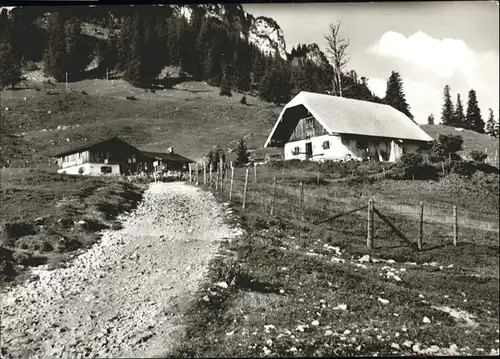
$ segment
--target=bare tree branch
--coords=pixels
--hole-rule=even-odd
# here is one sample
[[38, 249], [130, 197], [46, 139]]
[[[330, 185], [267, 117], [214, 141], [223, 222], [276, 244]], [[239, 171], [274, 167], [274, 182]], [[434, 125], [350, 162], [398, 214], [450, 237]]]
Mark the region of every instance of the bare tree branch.
[[342, 97], [342, 92], [341, 77], [342, 71], [350, 60], [346, 53], [346, 51], [349, 45], [349, 39], [339, 37], [340, 26], [341, 24], [339, 20], [335, 25], [331, 23], [329, 25], [329, 34], [324, 36], [328, 45], [326, 50], [333, 67], [334, 73], [334, 78], [332, 82], [332, 94]]

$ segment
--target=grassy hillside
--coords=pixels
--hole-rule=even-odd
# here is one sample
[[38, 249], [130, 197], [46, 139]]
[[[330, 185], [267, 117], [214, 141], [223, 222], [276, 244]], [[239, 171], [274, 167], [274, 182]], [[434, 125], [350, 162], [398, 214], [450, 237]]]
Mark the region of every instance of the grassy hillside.
[[[485, 180], [483, 175], [471, 180], [451, 176], [443, 181], [396, 181], [388, 180], [339, 182], [331, 186], [308, 181], [304, 187], [304, 220], [297, 209], [299, 202], [298, 179], [287, 170], [284, 183], [278, 182], [274, 215], [269, 214], [273, 190], [271, 179], [279, 173], [261, 171], [257, 183], [251, 180], [248, 186], [246, 208], [242, 209], [242, 170], [239, 169], [230, 201], [226, 184], [223, 196], [220, 189], [214, 192], [220, 200], [231, 203], [235, 220], [245, 227], [247, 234], [241, 239], [227, 243], [223, 254], [211, 263], [206, 284], [199, 292], [197, 300], [186, 314], [186, 333], [171, 357], [311, 356], [392, 355], [498, 355], [498, 223], [495, 230], [485, 230], [478, 225], [478, 220], [498, 222], [498, 185], [491, 183], [483, 189], [479, 184]], [[374, 227], [374, 250], [366, 249], [367, 226], [365, 209], [317, 225], [313, 222], [366, 205], [366, 198], [374, 194], [376, 207], [403, 235], [404, 239], [376, 216]], [[425, 201], [423, 236], [423, 248], [420, 252], [414, 246], [419, 228], [418, 218], [411, 218], [411, 212], [418, 214], [418, 200]], [[459, 240], [457, 246], [452, 245], [452, 222], [446, 219], [453, 204], [459, 207]], [[398, 202], [416, 204], [411, 208], [389, 206]], [[439, 206], [428, 212], [431, 204]]]
[[[1, 93], [2, 117], [2, 157], [18, 164], [27, 158], [33, 166], [47, 167], [48, 156], [86, 142], [117, 135], [144, 150], [165, 151], [169, 147], [174, 147], [175, 151], [193, 159], [201, 158], [215, 145], [235, 147], [239, 138], [244, 137], [249, 148], [262, 146], [279, 112], [279, 108], [274, 107], [251, 96], [247, 96], [248, 105], [239, 104], [242, 94], [235, 94], [232, 98], [220, 97], [217, 89], [200, 82], [185, 82], [170, 89], [151, 91], [132, 87], [123, 81], [88, 80], [70, 84], [70, 93], [65, 93], [64, 84], [50, 85], [37, 85], [14, 91], [6, 90]], [[137, 100], [127, 100], [131, 95]]]
[[137, 185], [107, 177], [70, 176], [25, 168], [8, 168], [0, 170], [1, 182], [0, 200], [2, 207], [0, 214], [0, 287], [20, 274], [24, 273], [26, 267], [44, 263], [57, 264], [72, 257], [78, 249], [89, 247], [99, 239], [98, 230], [119, 225], [114, 221], [119, 213], [133, 209], [141, 199], [145, 186]]
[[499, 140], [496, 138], [469, 130], [458, 130], [453, 127], [442, 125], [421, 125], [422, 129], [428, 133], [432, 137], [437, 140], [439, 135], [453, 134], [462, 136], [464, 141], [462, 154], [466, 155], [472, 150], [486, 151], [488, 154], [488, 158], [489, 162], [498, 166], [499, 158]]

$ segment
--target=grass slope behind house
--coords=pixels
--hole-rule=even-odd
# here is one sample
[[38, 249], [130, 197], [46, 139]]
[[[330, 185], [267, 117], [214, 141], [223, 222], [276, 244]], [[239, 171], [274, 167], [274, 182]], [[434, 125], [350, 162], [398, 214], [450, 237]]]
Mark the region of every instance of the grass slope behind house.
[[[225, 254], [211, 263], [207, 282], [186, 317], [187, 325], [184, 339], [170, 355], [174, 357], [217, 357], [391, 355], [439, 354], [460, 355], [498, 354], [499, 313], [498, 238], [486, 243], [476, 243], [474, 235], [460, 238], [457, 248], [450, 244], [429, 246], [436, 226], [430, 222], [425, 225], [424, 250], [420, 252], [398, 240], [397, 236], [377, 221], [375, 225], [375, 250], [366, 249], [366, 213], [354, 214], [317, 227], [290, 217], [290, 209], [283, 208], [274, 216], [263, 210], [261, 199], [249, 192], [246, 209], [242, 211], [240, 198], [233, 196], [234, 220], [241, 223], [247, 231], [246, 235], [225, 245]], [[336, 189], [345, 198], [357, 199], [356, 193], [383, 188], [392, 181], [382, 181], [376, 184], [352, 183], [338, 187], [321, 186], [323, 191]], [[412, 181], [402, 181], [397, 189], [401, 193], [411, 193], [415, 196], [424, 196], [433, 183], [418, 186]], [[404, 232], [409, 229], [403, 216], [391, 215], [391, 221]], [[450, 204], [459, 199], [453, 196], [454, 185], [443, 183]], [[465, 198], [472, 198], [477, 192], [463, 193]], [[411, 227], [413, 241], [417, 230]], [[230, 286], [219, 285], [222, 280]], [[489, 194], [498, 200], [498, 194]]]
[[439, 135], [458, 135], [462, 136], [463, 141], [463, 154], [467, 154], [473, 150], [477, 150], [482, 152], [486, 151], [490, 159], [498, 165], [499, 147], [499, 139], [485, 134], [481, 134], [474, 131], [462, 129], [459, 131], [454, 127], [443, 125], [431, 125], [425, 124], [420, 127], [434, 139], [438, 140]]
[[[249, 147], [261, 147], [275, 121], [277, 109], [247, 95], [249, 105], [239, 104], [240, 95], [229, 98], [218, 96], [217, 89], [202, 83], [190, 82], [179, 84], [176, 88], [152, 92], [133, 87], [121, 80], [114, 81], [88, 80], [71, 84], [72, 93], [67, 94], [58, 84], [54, 89], [47, 85], [39, 91], [28, 89], [2, 92], [2, 157], [11, 161], [28, 159], [32, 166], [46, 167], [49, 163], [46, 156], [92, 141], [116, 135], [145, 150], [164, 152], [170, 147], [180, 154], [196, 160], [207, 154], [210, 148], [216, 145], [235, 148], [239, 139], [244, 136]], [[21, 138], [13, 138], [8, 135], [24, 134]], [[134, 96], [137, 100], [127, 100], [125, 96]], [[65, 126], [65, 130], [57, 130], [57, 126]]]
[[115, 220], [118, 214], [134, 209], [141, 199], [145, 187], [106, 177], [71, 176], [27, 168], [23, 169], [8, 168], [0, 170], [1, 180], [1, 204], [2, 210], [0, 214], [1, 225], [0, 230], [0, 275], [2, 284], [13, 279], [24, 271], [25, 267], [46, 263], [56, 264], [67, 259], [78, 250], [90, 246], [99, 239], [97, 232], [106, 228], [118, 228], [119, 224]]

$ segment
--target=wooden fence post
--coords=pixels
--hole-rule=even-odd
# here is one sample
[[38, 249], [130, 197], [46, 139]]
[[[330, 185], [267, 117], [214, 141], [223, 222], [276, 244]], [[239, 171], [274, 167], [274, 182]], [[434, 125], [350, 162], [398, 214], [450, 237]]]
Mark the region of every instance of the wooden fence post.
[[253, 163], [254, 171], [254, 183], [258, 182], [257, 181], [257, 172], [256, 167], [257, 169], [257, 164], [255, 163]]
[[209, 187], [211, 190], [212, 186], [212, 177], [213, 165], [211, 161], [209, 164]]
[[215, 190], [218, 190], [219, 184], [219, 167], [220, 166], [216, 165], [216, 175], [215, 186]]
[[274, 215], [275, 198], [276, 196], [276, 176], [274, 176], [273, 181], [273, 191], [271, 203], [271, 208], [270, 212], [271, 216]]
[[244, 189], [243, 196], [242, 209], [245, 209], [246, 202], [247, 190], [248, 180], [249, 170], [247, 166], [245, 176]]
[[455, 206], [453, 206], [453, 215], [454, 219], [453, 230], [453, 245], [456, 246], [457, 246], [458, 228], [458, 222], [457, 211], [457, 207]]
[[231, 175], [230, 184], [229, 197], [229, 201], [231, 201], [232, 197], [233, 184], [234, 180], [234, 168], [231, 162]]
[[224, 163], [221, 157], [220, 162], [220, 171], [221, 175], [220, 179], [221, 183], [220, 184], [221, 192], [223, 195], [224, 189], [224, 173], [225, 175], [224, 167]]
[[189, 181], [191, 184], [192, 180], [192, 175], [191, 170], [192, 164], [190, 163], [188, 164], [189, 170]]
[[424, 203], [422, 202], [420, 202], [420, 223], [418, 235], [417, 244], [419, 250], [422, 250], [423, 230], [423, 219], [424, 207]]
[[320, 173], [318, 170], [317, 175], [317, 185], [319, 185], [320, 181]]
[[300, 181], [300, 220], [303, 221], [304, 221], [304, 186], [302, 181]]
[[367, 246], [369, 249], [373, 249], [373, 244], [374, 246], [373, 239], [373, 217], [374, 219], [373, 212], [373, 198], [370, 198], [368, 202], [368, 215], [367, 238]]
[[284, 166], [282, 169], [281, 178], [281, 182], [285, 181], [284, 180]]
[[195, 173], [196, 185], [200, 184], [199, 183], [199, 175], [198, 166], [198, 162], [195, 163], [195, 167], [196, 175]]
[[205, 186], [206, 184], [206, 163], [207, 162], [203, 161], [203, 182]]

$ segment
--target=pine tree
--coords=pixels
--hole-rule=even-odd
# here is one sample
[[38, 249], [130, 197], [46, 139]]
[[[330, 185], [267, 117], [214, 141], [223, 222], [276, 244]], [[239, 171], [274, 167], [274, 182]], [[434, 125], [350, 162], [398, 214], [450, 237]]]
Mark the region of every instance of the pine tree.
[[275, 99], [274, 93], [275, 94], [274, 88], [276, 87], [277, 79], [277, 75], [275, 69], [268, 69], [264, 74], [261, 79], [259, 83], [259, 97], [263, 100], [271, 102]]
[[406, 101], [406, 100], [403, 88], [403, 83], [400, 75], [398, 72], [392, 71], [390, 76], [387, 82], [386, 94], [384, 99], [385, 103], [400, 111], [406, 115], [413, 120], [413, 116], [410, 111], [410, 107]]
[[456, 106], [455, 109], [453, 117], [453, 122], [449, 125], [457, 127], [462, 127], [464, 124], [465, 120], [465, 116], [460, 94], [457, 94]]
[[232, 96], [231, 89], [231, 85], [230, 81], [231, 77], [231, 73], [229, 65], [225, 64], [223, 66], [223, 74], [220, 85], [220, 96], [226, 96], [230, 97]]
[[428, 118], [428, 124], [430, 125], [434, 125], [435, 123], [434, 117], [433, 114], [430, 114]]
[[128, 60], [125, 65], [124, 79], [130, 83], [136, 85], [140, 85], [144, 82], [143, 71], [141, 61], [141, 54], [143, 53], [144, 43], [144, 37], [141, 18], [139, 14], [135, 14], [133, 20], [133, 29], [132, 38], [130, 39], [129, 56]]
[[481, 117], [480, 108], [479, 108], [475, 90], [471, 89], [469, 92], [467, 111], [464, 128], [469, 129], [475, 131], [479, 133], [484, 133], [484, 122]]
[[125, 70], [126, 65], [129, 60], [130, 56], [130, 40], [132, 36], [134, 23], [133, 22], [134, 20], [132, 15], [128, 15], [123, 18], [120, 28], [120, 32], [118, 44], [118, 57], [117, 68], [121, 70]]
[[65, 23], [65, 36], [67, 60], [67, 71], [70, 78], [78, 78], [79, 76], [84, 70], [87, 64], [89, 55], [83, 45], [84, 43], [81, 28], [81, 21], [77, 18], [73, 18]]
[[47, 30], [47, 34], [48, 38], [46, 50], [44, 56], [44, 72], [48, 75], [53, 76], [58, 81], [65, 81], [65, 73], [68, 69], [68, 58], [66, 50], [66, 46], [64, 26], [64, 20], [60, 15], [56, 13], [49, 18]]
[[452, 126], [454, 122], [454, 113], [453, 104], [451, 100], [450, 92], [450, 88], [447, 84], [444, 89], [444, 103], [442, 108], [441, 121], [442, 125]]
[[486, 124], [486, 134], [491, 136], [496, 137], [495, 125], [496, 125], [494, 118], [493, 109], [489, 108], [489, 116], [488, 120]]
[[0, 90], [1, 90], [10, 85], [12, 89], [19, 80], [21, 76], [21, 70], [19, 62], [16, 59], [13, 52], [12, 47], [9, 43], [5, 42], [0, 42]]
[[252, 76], [253, 84], [258, 84], [260, 87], [260, 83], [262, 79], [265, 75], [268, 67], [266, 63], [266, 59], [258, 49], [254, 51], [254, 57], [252, 65]]
[[7, 9], [3, 8], [1, 11], [0, 16], [0, 42], [5, 41], [10, 41], [9, 37], [9, 20], [8, 16]]
[[249, 157], [246, 145], [245, 144], [243, 138], [241, 138], [238, 144], [237, 151], [236, 149], [237, 155], [237, 157], [235, 161], [235, 165], [243, 165], [249, 162]]

